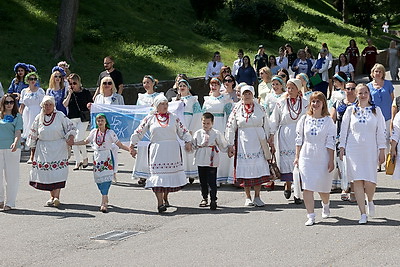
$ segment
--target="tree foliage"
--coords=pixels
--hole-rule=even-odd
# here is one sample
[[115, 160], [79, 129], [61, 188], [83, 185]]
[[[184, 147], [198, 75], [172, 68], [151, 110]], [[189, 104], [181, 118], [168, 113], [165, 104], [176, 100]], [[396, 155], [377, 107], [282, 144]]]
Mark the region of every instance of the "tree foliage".
[[217, 12], [221, 9], [224, 8], [224, 4], [225, 0], [190, 0], [190, 2], [195, 12], [197, 20], [211, 19], [216, 16]]

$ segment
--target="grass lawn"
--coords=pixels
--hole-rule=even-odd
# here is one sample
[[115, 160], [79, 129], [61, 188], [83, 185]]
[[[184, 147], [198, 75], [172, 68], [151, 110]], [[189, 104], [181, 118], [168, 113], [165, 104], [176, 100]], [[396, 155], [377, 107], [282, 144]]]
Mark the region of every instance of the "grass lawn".
[[[80, 1], [80, 5], [73, 53], [75, 61], [71, 63], [71, 70], [81, 75], [84, 86], [91, 87], [95, 85], [99, 73], [103, 68], [102, 62], [105, 55], [113, 55], [116, 59], [116, 67], [122, 71], [125, 83], [139, 83], [144, 74], [151, 74], [160, 80], [173, 79], [177, 73], [186, 73], [191, 77], [204, 75], [206, 64], [211, 58], [214, 51], [221, 51], [222, 59], [227, 65], [231, 65], [239, 48], [243, 48], [252, 59], [260, 43], [265, 45], [267, 54], [277, 55], [278, 47], [290, 41], [296, 51], [306, 45], [313, 49], [315, 56], [323, 41], [327, 43], [334, 56], [338, 56], [348, 45], [349, 39], [355, 38], [361, 51], [365, 45], [366, 31], [351, 25], [345, 25], [341, 22], [340, 15], [329, 3], [323, 0], [282, 1], [289, 18], [273, 39], [263, 39], [242, 31], [230, 24], [228, 9], [222, 11], [215, 22], [222, 33], [221, 41], [212, 40], [194, 33], [192, 29], [195, 19], [194, 13], [188, 0], [163, 1], [155, 0], [123, 0], [105, 1], [95, 0], [93, 1]], [[54, 59], [51, 50], [54, 38], [60, 1], [48, 0], [9, 0], [0, 2], [2, 58], [0, 62], [0, 80], [7, 89], [14, 74], [13, 67], [16, 62], [26, 62], [36, 66], [42, 79], [42, 85], [46, 89], [51, 69], [60, 59]], [[379, 49], [388, 47], [388, 41], [373, 38]], [[380, 30], [375, 33], [379, 38]]]

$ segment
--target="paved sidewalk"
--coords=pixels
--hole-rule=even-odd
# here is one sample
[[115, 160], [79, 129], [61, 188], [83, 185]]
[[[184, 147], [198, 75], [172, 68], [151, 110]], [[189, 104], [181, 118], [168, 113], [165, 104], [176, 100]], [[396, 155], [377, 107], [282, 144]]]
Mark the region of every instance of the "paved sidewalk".
[[[316, 200], [317, 224], [311, 227], [303, 226], [307, 216], [304, 205], [295, 205], [292, 200], [288, 201], [284, 198], [281, 183], [275, 191], [261, 193], [261, 197], [268, 204], [262, 208], [244, 208], [244, 191], [230, 186], [222, 186], [218, 193], [218, 211], [197, 207], [201, 199], [199, 183], [189, 185], [179, 192], [171, 194], [170, 202], [174, 206], [161, 216], [157, 213], [154, 193], [140, 187], [130, 178], [133, 160], [127, 152], [120, 151], [120, 172], [118, 176], [119, 183], [110, 187], [110, 212], [106, 214], [99, 212], [100, 195], [94, 182], [91, 166], [84, 170], [72, 171], [73, 164], [69, 167], [70, 173], [66, 188], [61, 191], [62, 208], [44, 207], [49, 196], [47, 192], [38, 191], [28, 186], [28, 176], [30, 165], [26, 165], [27, 153], [22, 154], [20, 186], [17, 201], [17, 209], [10, 212], [0, 212], [0, 245], [1, 257], [0, 266], [214, 266], [398, 266], [400, 259], [399, 249], [400, 231], [400, 181], [394, 181], [383, 173], [378, 173], [378, 187], [375, 200], [377, 217], [371, 218], [367, 225], [358, 225], [359, 214], [357, 204], [340, 201], [340, 194], [331, 194], [331, 218], [321, 220], [321, 204]], [[97, 241], [90, 238], [114, 230], [140, 232], [121, 241]], [[396, 96], [400, 88], [396, 84]]]

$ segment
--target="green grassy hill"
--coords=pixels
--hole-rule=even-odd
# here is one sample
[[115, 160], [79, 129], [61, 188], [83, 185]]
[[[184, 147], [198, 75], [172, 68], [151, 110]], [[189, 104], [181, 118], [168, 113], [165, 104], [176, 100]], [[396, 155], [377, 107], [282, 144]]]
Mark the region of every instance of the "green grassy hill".
[[[231, 66], [239, 47], [252, 57], [260, 43], [264, 44], [268, 54], [277, 54], [278, 47], [288, 42], [292, 43], [296, 50], [307, 45], [313, 48], [315, 55], [322, 42], [327, 42], [335, 57], [347, 47], [349, 39], [355, 38], [361, 50], [365, 45], [366, 32], [354, 26], [342, 24], [340, 14], [325, 0], [282, 1], [290, 20], [286, 22], [273, 40], [266, 40], [242, 31], [230, 24], [228, 9], [224, 10], [219, 14], [216, 24], [223, 34], [221, 41], [211, 40], [196, 34], [191, 30], [196, 18], [188, 0], [161, 1], [157, 0], [123, 0], [105, 1], [96, 0], [92, 1], [80, 1], [80, 5], [73, 53], [75, 61], [71, 63], [71, 70], [81, 75], [85, 87], [95, 86], [98, 74], [103, 69], [102, 62], [105, 55], [114, 55], [116, 59], [116, 67], [123, 72], [125, 83], [138, 83], [145, 74], [151, 74], [160, 79], [171, 79], [178, 73], [186, 73], [191, 77], [204, 75], [206, 63], [210, 60], [213, 52], [217, 50], [221, 52], [223, 62]], [[6, 89], [14, 75], [12, 67], [18, 61], [30, 63], [37, 67], [41, 76], [43, 87], [47, 86], [51, 69], [60, 59], [54, 59], [50, 52], [55, 34], [59, 5], [59, 1], [49, 0], [9, 0], [0, 2], [0, 37], [2, 59], [0, 63], [0, 80]], [[388, 47], [387, 41], [375, 40], [379, 49]]]

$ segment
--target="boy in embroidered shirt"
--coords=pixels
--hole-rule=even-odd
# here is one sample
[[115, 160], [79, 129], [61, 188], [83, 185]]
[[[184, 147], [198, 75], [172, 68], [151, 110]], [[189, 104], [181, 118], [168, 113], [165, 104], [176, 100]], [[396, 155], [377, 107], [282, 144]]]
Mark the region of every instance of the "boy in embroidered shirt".
[[[216, 210], [217, 206], [217, 169], [219, 162], [219, 151], [227, 152], [228, 144], [223, 134], [217, 130], [212, 128], [213, 127], [214, 117], [211, 113], [207, 112], [202, 115], [202, 129], [196, 131], [193, 135], [193, 148], [196, 150], [194, 158], [194, 164], [198, 166], [198, 170], [201, 188], [201, 192], [203, 199], [198, 206], [205, 207], [208, 205], [208, 194], [210, 193], [210, 210]], [[210, 192], [208, 191], [210, 186]]]

